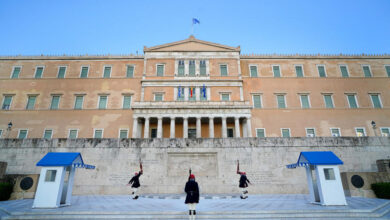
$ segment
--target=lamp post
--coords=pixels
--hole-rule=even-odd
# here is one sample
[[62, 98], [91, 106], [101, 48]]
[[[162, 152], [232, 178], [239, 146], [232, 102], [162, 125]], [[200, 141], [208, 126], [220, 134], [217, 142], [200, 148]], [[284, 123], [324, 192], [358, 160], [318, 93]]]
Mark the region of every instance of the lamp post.
[[371, 123], [374, 133], [375, 136], [377, 136], [376, 131], [376, 125], [375, 121], [372, 121]]
[[10, 122], [8, 123], [7, 132], [7, 139], [8, 139], [13, 125], [12, 122]]

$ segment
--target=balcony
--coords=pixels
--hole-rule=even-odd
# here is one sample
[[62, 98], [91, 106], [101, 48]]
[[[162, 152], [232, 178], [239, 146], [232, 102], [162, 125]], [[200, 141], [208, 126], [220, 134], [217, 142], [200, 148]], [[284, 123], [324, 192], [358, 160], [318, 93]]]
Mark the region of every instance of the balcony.
[[133, 109], [169, 109], [173, 108], [188, 109], [244, 109], [248, 109], [252, 108], [252, 107], [249, 102], [250, 101], [154, 101], [152, 102], [134, 102], [132, 106]]

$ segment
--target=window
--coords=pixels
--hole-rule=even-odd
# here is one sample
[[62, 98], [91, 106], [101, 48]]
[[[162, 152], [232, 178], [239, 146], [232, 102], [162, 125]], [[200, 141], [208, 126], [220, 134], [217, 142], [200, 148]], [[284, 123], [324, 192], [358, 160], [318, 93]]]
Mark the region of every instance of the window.
[[356, 95], [354, 94], [347, 94], [347, 97], [350, 109], [351, 108], [358, 108], [357, 100], [356, 99]]
[[188, 131], [188, 138], [196, 138], [196, 129], [194, 128], [189, 128]]
[[54, 95], [53, 94], [51, 103], [50, 108], [51, 110], [55, 110], [59, 108], [59, 106], [60, 96], [58, 95]]
[[207, 101], [207, 89], [204, 84], [203, 87], [200, 88], [200, 100], [203, 101]]
[[258, 77], [258, 73], [257, 66], [253, 66], [255, 65], [251, 66], [250, 67], [250, 77]]
[[35, 78], [42, 78], [44, 67], [42, 66], [37, 66], [36, 69], [35, 74]]
[[263, 128], [259, 128], [257, 129], [256, 130], [256, 137], [260, 138], [264, 138], [266, 136], [265, 133], [265, 129]]
[[365, 129], [366, 128], [355, 128], [356, 134], [357, 137], [361, 137], [366, 136]]
[[306, 137], [315, 137], [316, 136], [315, 133], [315, 129], [313, 128], [306, 128]]
[[281, 130], [282, 134], [282, 137], [290, 137], [290, 129], [288, 128], [282, 128]]
[[363, 69], [364, 77], [369, 77], [367, 78], [372, 77], [371, 70], [369, 65], [363, 65], [362, 67]]
[[131, 95], [124, 95], [123, 98], [123, 109], [130, 109], [131, 107], [131, 97], [132, 99]]
[[179, 60], [178, 63], [178, 75], [180, 76], [184, 76], [185, 74], [185, 64], [184, 60]]
[[222, 93], [221, 96], [221, 101], [230, 101], [230, 94], [228, 93]]
[[72, 130], [69, 130], [69, 137], [70, 139], [74, 139], [78, 137], [78, 130], [74, 129], [70, 129]]
[[8, 95], [5, 95], [3, 100], [2, 109], [5, 110], [9, 110], [12, 102], [12, 96]]
[[326, 180], [335, 180], [335, 178], [334, 169], [332, 168], [324, 168], [325, 181]]
[[333, 128], [329, 129], [331, 130], [331, 136], [334, 137], [340, 137], [341, 136], [340, 129], [338, 128]]
[[132, 65], [127, 65], [126, 77], [129, 78], [133, 78], [134, 76], [134, 66]]
[[55, 182], [56, 176], [56, 174], [57, 170], [47, 170], [46, 173], [45, 178], [45, 182]]
[[234, 136], [234, 129], [232, 128], [227, 128], [227, 137], [229, 138], [233, 138]]
[[303, 70], [303, 66], [301, 65], [297, 65], [295, 66], [296, 76], [299, 77], [304, 77]]
[[189, 76], [195, 76], [195, 60], [190, 60], [189, 63]]
[[304, 109], [310, 108], [309, 95], [300, 95], [301, 107]]
[[386, 65], [388, 66], [385, 66], [386, 72], [388, 77], [390, 77], [390, 65]]
[[151, 131], [151, 138], [157, 138], [157, 129], [156, 128], [152, 128]]
[[200, 75], [202, 76], [206, 76], [207, 75], [206, 72], [206, 61], [204, 60], [200, 60]]
[[161, 93], [158, 93], [154, 94], [154, 101], [163, 101], [163, 94]]
[[21, 67], [17, 66], [18, 67], [13, 67], [12, 74], [11, 73], [11, 78], [19, 78], [20, 70], [21, 72]]
[[119, 138], [123, 139], [124, 138], [128, 138], [128, 130], [126, 129], [121, 129], [119, 132]]
[[286, 108], [285, 95], [277, 95], [277, 102], [278, 108]]
[[188, 97], [189, 101], [196, 101], [196, 89], [194, 88], [189, 87], [189, 92]]
[[57, 78], [65, 78], [66, 70], [66, 66], [60, 66], [58, 69], [58, 73]]
[[390, 137], [390, 128], [383, 128], [379, 129], [381, 130], [381, 135], [385, 137]]
[[95, 129], [94, 132], [94, 138], [103, 138], [103, 130], [101, 129]]
[[252, 96], [253, 100], [253, 108], [262, 108], [261, 95], [254, 95]]
[[18, 138], [20, 139], [24, 139], [27, 138], [28, 132], [28, 130], [21, 130], [23, 129], [19, 130], [18, 134]]
[[349, 77], [349, 74], [348, 69], [346, 65], [340, 65], [339, 67], [341, 72], [341, 76], [345, 78]]
[[48, 129], [44, 131], [44, 134], [43, 138], [46, 139], [51, 139], [52, 137], [52, 130]]
[[227, 66], [226, 64], [221, 64], [220, 67], [220, 72], [221, 76], [227, 76], [228, 75], [228, 71]]
[[178, 91], [177, 94], [177, 101], [184, 101], [184, 87], [179, 86], [177, 90]]
[[382, 106], [379, 94], [370, 94], [371, 99], [373, 107], [376, 108], [382, 108]]
[[164, 64], [158, 64], [157, 67], [157, 76], [163, 76], [164, 74]]
[[104, 67], [103, 78], [110, 78], [111, 74], [112, 67], [110, 66], [106, 66]]
[[274, 65], [272, 66], [273, 72], [274, 77], [281, 77], [280, 66], [278, 65]]
[[326, 94], [324, 95], [325, 107], [328, 108], [334, 108], [334, 106], [332, 96], [331, 94]]
[[28, 96], [28, 99], [26, 109], [29, 110], [33, 110], [35, 106], [36, 96], [37, 95], [30, 95], [32, 96]]
[[100, 95], [102, 96], [99, 96], [99, 101], [98, 108], [101, 109], [106, 109], [107, 107], [107, 102], [108, 96], [104, 95]]
[[88, 78], [89, 68], [88, 66], [83, 66], [82, 68], [81, 66], [80, 78]]
[[326, 77], [326, 75], [325, 66], [323, 65], [317, 65], [318, 72], [320, 77]]
[[74, 109], [82, 109], [83, 107], [83, 98], [84, 96], [79, 95], [77, 96], [76, 97], [75, 102]]

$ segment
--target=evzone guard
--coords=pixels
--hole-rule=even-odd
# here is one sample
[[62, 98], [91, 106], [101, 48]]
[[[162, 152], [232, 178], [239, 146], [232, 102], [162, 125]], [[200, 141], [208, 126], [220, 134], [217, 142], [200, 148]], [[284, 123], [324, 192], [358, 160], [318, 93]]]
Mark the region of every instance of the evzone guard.
[[189, 175], [187, 183], [186, 183], [184, 191], [185, 191], [186, 195], [185, 204], [187, 204], [189, 208], [189, 219], [195, 219], [196, 213], [196, 204], [199, 203], [199, 189], [198, 184], [195, 180], [195, 178], [194, 174], [191, 173], [191, 168], [189, 171]]
[[135, 172], [135, 174], [130, 180], [127, 185], [130, 185], [131, 183], [132, 193], [132, 197], [135, 201], [139, 197], [137, 193], [139, 187], [141, 186], [139, 180], [140, 177], [143, 173], [142, 163], [140, 160], [140, 170], [139, 172]]
[[248, 188], [248, 183], [251, 184], [250, 182], [246, 176], [246, 172], [241, 172], [239, 168], [239, 162], [237, 159], [237, 174], [241, 175], [240, 176], [239, 183], [239, 187], [241, 194], [240, 198], [243, 199], [244, 199], [248, 198], [248, 193], [247, 186]]

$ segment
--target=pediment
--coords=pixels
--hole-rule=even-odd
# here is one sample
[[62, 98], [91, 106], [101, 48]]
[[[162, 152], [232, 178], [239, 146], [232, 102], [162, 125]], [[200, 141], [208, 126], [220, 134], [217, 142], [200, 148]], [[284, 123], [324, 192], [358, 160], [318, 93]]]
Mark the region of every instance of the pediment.
[[144, 47], [144, 52], [238, 52], [240, 51], [240, 47], [232, 47], [215, 43], [199, 40], [192, 36], [188, 37], [190, 38], [184, 40], [166, 44], [156, 46], [147, 48], [148, 47]]

